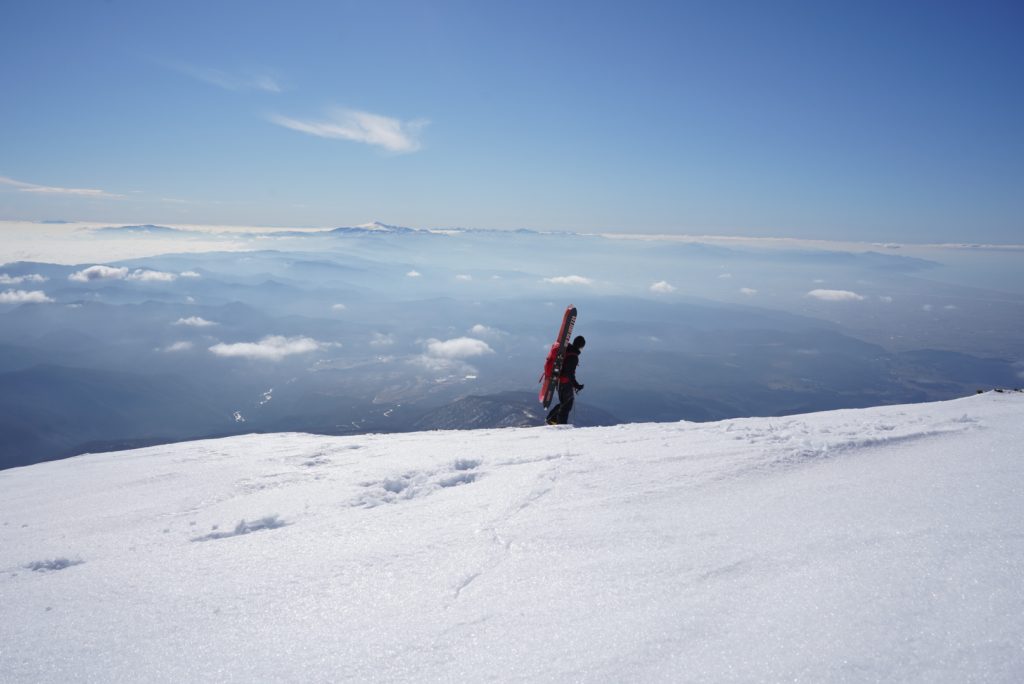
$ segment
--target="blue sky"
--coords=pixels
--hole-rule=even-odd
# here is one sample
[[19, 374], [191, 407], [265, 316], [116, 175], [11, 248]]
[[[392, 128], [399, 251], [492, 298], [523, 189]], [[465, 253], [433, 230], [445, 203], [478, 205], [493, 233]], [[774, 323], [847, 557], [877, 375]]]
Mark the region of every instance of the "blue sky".
[[908, 241], [1024, 241], [1024, 6], [1019, 2], [775, 2], [629, 3], [577, 2], [408, 2], [172, 3], [81, 0], [8, 4], [0, 30], [0, 219], [331, 226], [378, 220], [413, 226], [610, 230]]

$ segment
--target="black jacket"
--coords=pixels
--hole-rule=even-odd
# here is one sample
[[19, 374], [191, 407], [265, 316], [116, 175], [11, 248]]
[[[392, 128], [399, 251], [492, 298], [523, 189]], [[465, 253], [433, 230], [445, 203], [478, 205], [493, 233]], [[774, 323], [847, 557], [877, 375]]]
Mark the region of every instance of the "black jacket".
[[580, 385], [576, 379], [575, 373], [579, 360], [580, 350], [571, 344], [566, 349], [559, 377], [561, 383], [571, 383], [574, 388], [579, 389]]

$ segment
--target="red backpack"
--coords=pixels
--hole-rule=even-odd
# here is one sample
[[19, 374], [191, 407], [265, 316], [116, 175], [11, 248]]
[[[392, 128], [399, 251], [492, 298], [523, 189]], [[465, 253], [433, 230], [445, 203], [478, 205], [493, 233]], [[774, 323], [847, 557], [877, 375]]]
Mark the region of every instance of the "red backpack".
[[552, 344], [546, 359], [544, 367], [544, 377], [551, 377], [553, 373], [553, 369], [557, 356], [559, 348], [559, 344], [556, 342]]

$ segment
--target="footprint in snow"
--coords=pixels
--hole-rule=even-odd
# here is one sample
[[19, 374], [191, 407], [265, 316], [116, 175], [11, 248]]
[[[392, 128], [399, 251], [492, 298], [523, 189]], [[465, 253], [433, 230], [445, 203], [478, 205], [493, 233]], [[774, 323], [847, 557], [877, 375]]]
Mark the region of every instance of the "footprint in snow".
[[440, 471], [412, 471], [396, 476], [389, 477], [382, 480], [363, 483], [367, 491], [352, 502], [351, 506], [369, 508], [427, 496], [436, 491], [475, 482], [481, 476], [473, 471], [481, 465], [482, 461], [478, 459], [458, 459], [447, 468]]
[[247, 521], [243, 519], [230, 531], [217, 531], [218, 526], [214, 526], [214, 531], [206, 535], [198, 537], [192, 538], [191, 541], [198, 542], [221, 539], [248, 534], [252, 532], [269, 529], [275, 529], [286, 526], [290, 524], [280, 519], [278, 515], [270, 515], [254, 521]]
[[24, 566], [26, 569], [38, 572], [50, 572], [62, 570], [66, 568], [84, 563], [84, 561], [79, 559], [70, 559], [63, 557], [58, 558], [35, 561], [29, 563]]

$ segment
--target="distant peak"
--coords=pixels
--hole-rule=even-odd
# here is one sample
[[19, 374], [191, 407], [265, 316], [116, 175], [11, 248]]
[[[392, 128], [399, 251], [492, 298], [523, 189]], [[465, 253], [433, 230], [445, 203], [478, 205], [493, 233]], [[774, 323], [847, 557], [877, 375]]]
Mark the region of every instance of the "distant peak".
[[395, 232], [393, 231], [403, 231], [412, 230], [409, 228], [389, 224], [379, 221], [373, 221], [356, 227], [368, 230]]
[[345, 227], [337, 228], [329, 232], [338, 233], [407, 233], [418, 232], [416, 229], [388, 224], [378, 221], [372, 222], [351, 227]]

